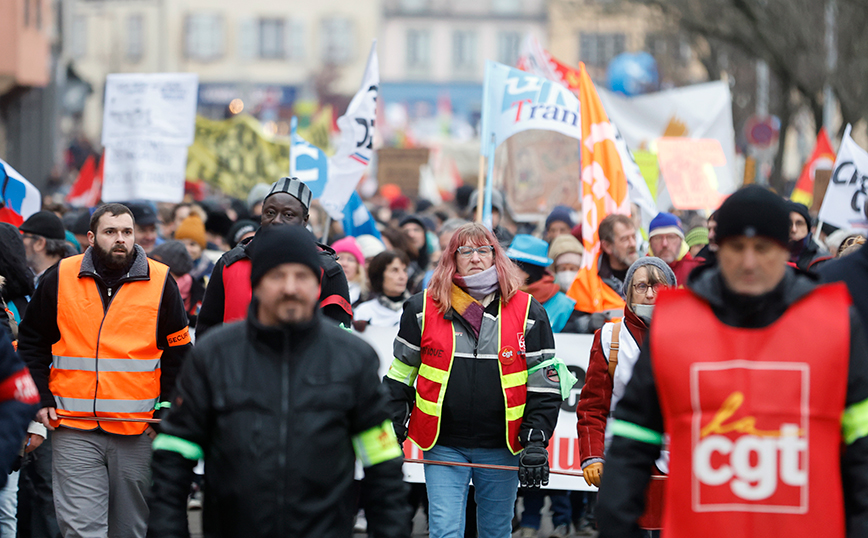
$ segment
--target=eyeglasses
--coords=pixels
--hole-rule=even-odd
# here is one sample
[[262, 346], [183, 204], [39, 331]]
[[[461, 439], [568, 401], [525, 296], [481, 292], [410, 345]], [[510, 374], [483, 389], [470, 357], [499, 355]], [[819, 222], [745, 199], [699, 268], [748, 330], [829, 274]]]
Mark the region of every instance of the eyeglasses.
[[493, 255], [494, 247], [490, 245], [475, 247], [465, 246], [458, 247], [457, 252], [461, 257], [466, 258], [471, 258], [474, 252], [478, 254], [480, 258], [485, 258], [489, 257]]
[[643, 282], [632, 285], [634, 290], [639, 293], [644, 295], [648, 293], [649, 288], [653, 290], [655, 294], [659, 293], [659, 292], [666, 287], [663, 283], [657, 283], [650, 285]]

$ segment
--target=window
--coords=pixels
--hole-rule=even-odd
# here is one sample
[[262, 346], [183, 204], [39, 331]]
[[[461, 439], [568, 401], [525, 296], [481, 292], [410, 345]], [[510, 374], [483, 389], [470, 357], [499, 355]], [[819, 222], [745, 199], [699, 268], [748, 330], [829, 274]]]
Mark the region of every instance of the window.
[[293, 60], [300, 60], [304, 58], [305, 54], [305, 33], [304, 22], [301, 20], [290, 20], [288, 23], [288, 31], [285, 37], [286, 53], [286, 58]]
[[36, 26], [37, 30], [41, 30], [43, 21], [42, 16], [42, 0], [34, 0], [35, 4], [36, 12]]
[[24, 0], [23, 10], [24, 24], [25, 27], [29, 26], [30, 22], [30, 0]]
[[211, 14], [195, 14], [187, 16], [185, 23], [185, 51], [187, 58], [202, 61], [210, 61], [220, 58], [223, 53], [223, 21], [219, 15]]
[[425, 11], [428, 7], [428, 0], [400, 0], [400, 6], [403, 11], [408, 12], [420, 12]]
[[409, 29], [407, 33], [406, 54], [407, 52], [407, 65], [408, 69], [423, 69], [428, 67], [430, 62], [430, 33], [426, 30], [421, 30]]
[[521, 34], [517, 32], [501, 32], [498, 36], [498, 61], [503, 64], [511, 66], [517, 65], [520, 54], [521, 46]]
[[583, 62], [591, 66], [604, 67], [615, 57], [625, 51], [626, 38], [624, 34], [592, 33], [581, 32], [580, 37], [580, 52], [579, 56]]
[[520, 9], [520, 0], [492, 0], [492, 10], [496, 13], [517, 13]]
[[127, 46], [126, 55], [128, 60], [132, 62], [137, 62], [141, 60], [144, 54], [144, 19], [142, 15], [131, 15], [127, 20]]
[[476, 59], [477, 37], [475, 32], [469, 31], [455, 31], [453, 34], [453, 65], [456, 70], [475, 70], [476, 66]]
[[326, 63], [338, 65], [348, 63], [352, 58], [352, 52], [354, 44], [353, 25], [351, 19], [340, 17], [324, 19], [321, 23], [321, 48], [322, 60]]
[[73, 17], [72, 25], [70, 51], [72, 56], [79, 59], [85, 57], [87, 53], [87, 18], [83, 15], [77, 15]]
[[285, 22], [281, 19], [259, 19], [259, 57], [265, 59], [280, 59], [284, 57], [285, 51]]

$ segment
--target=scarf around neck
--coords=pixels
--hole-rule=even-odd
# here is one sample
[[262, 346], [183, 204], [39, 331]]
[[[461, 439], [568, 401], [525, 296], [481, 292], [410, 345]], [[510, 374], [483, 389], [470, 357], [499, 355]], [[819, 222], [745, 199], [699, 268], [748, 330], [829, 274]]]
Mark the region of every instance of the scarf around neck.
[[457, 274], [453, 275], [453, 283], [459, 287], [477, 301], [481, 301], [484, 297], [499, 290], [499, 285], [498, 274], [494, 264], [491, 267], [479, 273], [466, 276], [462, 276]]
[[490, 294], [499, 290], [499, 283], [496, 269], [493, 264], [489, 269], [476, 274], [463, 277], [457, 274], [453, 275], [453, 283], [451, 297], [452, 308], [469, 324], [475, 335], [478, 339], [485, 308], [480, 301]]

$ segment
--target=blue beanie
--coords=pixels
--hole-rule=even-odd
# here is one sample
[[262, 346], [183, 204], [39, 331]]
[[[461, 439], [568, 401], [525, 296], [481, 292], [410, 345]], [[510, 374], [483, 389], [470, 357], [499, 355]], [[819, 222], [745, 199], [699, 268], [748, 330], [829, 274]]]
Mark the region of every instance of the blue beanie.
[[684, 235], [682, 225], [680, 219], [671, 213], [664, 212], [660, 212], [651, 222], [649, 226], [649, 238], [659, 235], [673, 233], [678, 235], [684, 240]]
[[575, 225], [572, 216], [572, 208], [562, 205], [556, 205], [546, 219], [545, 224], [545, 228], [547, 231], [552, 222], [559, 221], [566, 223], [571, 230]]

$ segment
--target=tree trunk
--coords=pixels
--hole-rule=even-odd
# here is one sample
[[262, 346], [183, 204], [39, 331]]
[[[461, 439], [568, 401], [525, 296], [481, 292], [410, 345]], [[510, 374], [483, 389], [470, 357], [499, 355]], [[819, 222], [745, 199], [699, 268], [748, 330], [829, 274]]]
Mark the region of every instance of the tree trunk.
[[779, 112], [780, 124], [780, 132], [778, 150], [775, 155], [773, 167], [769, 180], [770, 186], [779, 194], [784, 195], [786, 183], [782, 173], [782, 165], [787, 133], [793, 111], [793, 108], [790, 97], [792, 89], [792, 85], [788, 83], [781, 85], [785, 88], [783, 97], [781, 100], [781, 107]]

